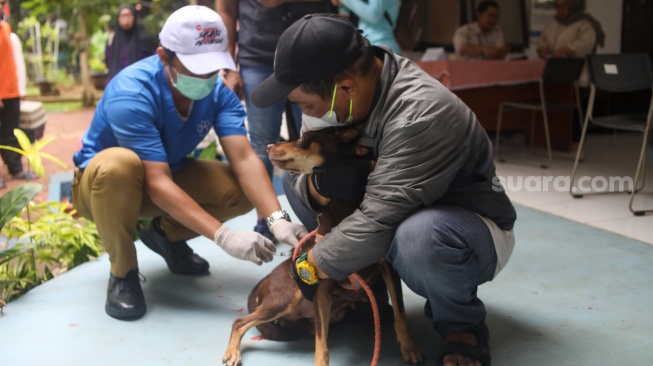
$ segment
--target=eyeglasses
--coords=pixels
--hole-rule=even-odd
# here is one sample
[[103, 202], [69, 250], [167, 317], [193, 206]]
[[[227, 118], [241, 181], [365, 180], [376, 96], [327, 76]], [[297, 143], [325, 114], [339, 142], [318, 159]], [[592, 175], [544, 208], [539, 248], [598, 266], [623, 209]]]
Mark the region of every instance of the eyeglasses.
[[120, 17], [118, 18], [132, 18], [135, 16], [131, 14], [122, 14], [118, 16]]

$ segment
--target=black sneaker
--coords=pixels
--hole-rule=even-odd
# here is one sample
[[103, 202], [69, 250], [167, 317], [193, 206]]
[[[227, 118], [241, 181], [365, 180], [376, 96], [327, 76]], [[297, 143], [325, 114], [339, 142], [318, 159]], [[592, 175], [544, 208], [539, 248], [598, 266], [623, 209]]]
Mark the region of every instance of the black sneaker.
[[274, 236], [269, 229], [265, 218], [258, 218], [257, 223], [254, 228], [254, 231], [260, 234], [270, 240], [274, 242], [276, 240]]
[[119, 320], [135, 320], [142, 317], [146, 312], [146, 306], [140, 282], [138, 269], [130, 271], [124, 278], [115, 277], [112, 273], [110, 277], [107, 290], [107, 298], [105, 306], [105, 310], [108, 315]]
[[185, 241], [170, 241], [164, 234], [159, 232], [159, 229], [154, 225], [158, 225], [158, 218], [155, 218], [146, 226], [140, 231], [140, 239], [146, 246], [163, 257], [172, 273], [193, 276], [208, 274], [209, 264], [206, 260], [195, 254]]

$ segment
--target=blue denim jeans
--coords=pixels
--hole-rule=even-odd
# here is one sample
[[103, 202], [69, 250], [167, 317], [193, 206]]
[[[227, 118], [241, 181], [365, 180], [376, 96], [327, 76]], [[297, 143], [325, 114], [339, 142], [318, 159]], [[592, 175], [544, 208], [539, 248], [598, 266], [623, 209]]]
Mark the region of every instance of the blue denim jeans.
[[[276, 103], [266, 108], [259, 108], [254, 105], [251, 100], [251, 94], [256, 87], [269, 76], [273, 74], [273, 67], [253, 67], [240, 65], [240, 74], [243, 81], [247, 113], [248, 127], [251, 144], [256, 153], [263, 162], [271, 179], [273, 172], [273, 167], [267, 155], [266, 150], [267, 145], [278, 142], [280, 138], [280, 132], [282, 121], [282, 114], [285, 109], [286, 97]], [[301, 110], [298, 106], [292, 105], [293, 113], [297, 131], [301, 131]]]
[[[413, 291], [426, 299], [425, 314], [431, 321], [435, 330], [443, 337], [452, 332], [466, 329], [484, 321], [486, 314], [484, 304], [477, 296], [477, 289], [479, 285], [491, 280], [494, 274], [497, 258], [493, 240], [486, 225], [475, 213], [459, 207], [438, 204], [433, 206], [420, 209], [410, 214], [397, 228], [389, 251], [386, 258], [392, 265], [406, 285]], [[301, 201], [292, 187], [289, 174], [284, 172], [283, 183], [287, 198], [295, 214], [310, 231], [317, 227], [316, 215]]]

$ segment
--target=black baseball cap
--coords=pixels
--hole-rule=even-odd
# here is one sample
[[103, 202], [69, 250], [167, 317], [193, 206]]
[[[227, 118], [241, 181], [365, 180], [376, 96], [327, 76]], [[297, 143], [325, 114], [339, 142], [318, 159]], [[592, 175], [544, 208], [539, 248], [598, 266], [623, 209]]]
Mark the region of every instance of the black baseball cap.
[[260, 84], [252, 93], [251, 97], [253, 104], [260, 108], [266, 107], [276, 102], [287, 95], [302, 83], [324, 79], [338, 74], [354, 64], [363, 54], [362, 48], [357, 41], [358, 30], [346, 19], [336, 14], [312, 14], [305, 16], [294, 23], [280, 36], [275, 53], [274, 73]]

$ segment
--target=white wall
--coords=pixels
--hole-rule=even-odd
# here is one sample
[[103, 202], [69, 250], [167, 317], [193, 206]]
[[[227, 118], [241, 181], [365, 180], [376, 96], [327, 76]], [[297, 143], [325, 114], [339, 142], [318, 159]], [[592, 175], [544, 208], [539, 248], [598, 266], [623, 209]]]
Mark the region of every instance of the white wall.
[[587, 0], [586, 11], [594, 16], [601, 24], [606, 35], [605, 44], [605, 48], [598, 48], [598, 53], [619, 53], [621, 49], [622, 13], [623, 15], [623, 0]]

